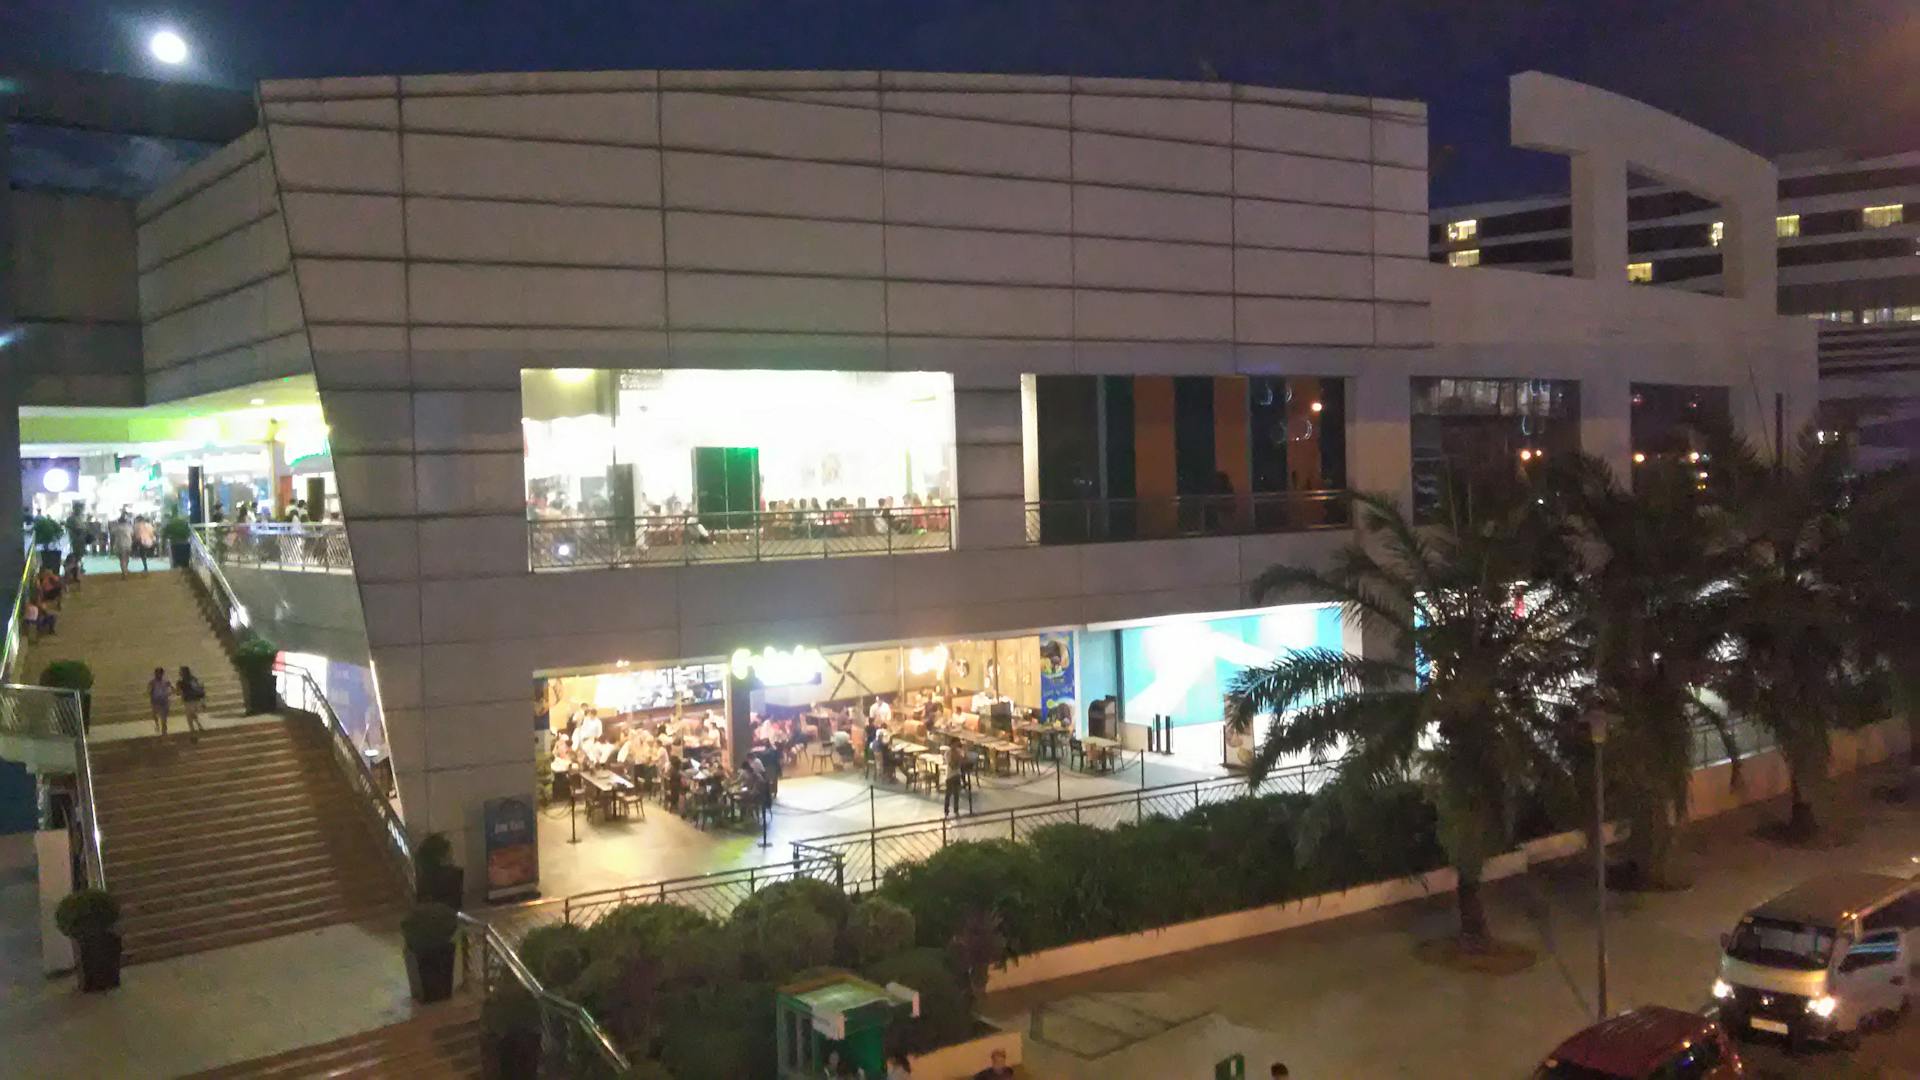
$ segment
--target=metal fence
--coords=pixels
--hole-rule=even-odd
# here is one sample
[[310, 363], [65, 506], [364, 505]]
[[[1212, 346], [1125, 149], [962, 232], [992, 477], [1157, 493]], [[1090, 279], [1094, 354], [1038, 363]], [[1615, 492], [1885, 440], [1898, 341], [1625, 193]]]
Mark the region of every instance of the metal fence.
[[950, 550], [953, 542], [953, 507], [948, 504], [898, 507], [752, 511], [532, 520], [527, 524], [531, 565], [536, 570], [553, 570], [825, 558]]
[[615, 888], [491, 909], [485, 917], [510, 943], [522, 940], [528, 931], [542, 925], [565, 923], [582, 927], [591, 926], [610, 911], [629, 904], [674, 903], [697, 910], [717, 920], [725, 920], [742, 901], [770, 884], [804, 878], [844, 885], [840, 855], [830, 852], [796, 853], [792, 862], [749, 867]]
[[[1151, 816], [1177, 817], [1204, 805], [1228, 802], [1255, 795], [1315, 792], [1335, 774], [1338, 762], [1306, 762], [1271, 772], [1256, 788], [1242, 775], [1139, 788], [997, 811], [851, 831], [791, 843], [794, 859], [838, 859], [844, 886], [870, 888], [878, 885], [888, 868], [925, 859], [951, 843], [1000, 839], [1023, 841], [1039, 828], [1060, 824], [1081, 824], [1106, 829], [1140, 822]], [[1145, 767], [1143, 756], [1122, 772]]]
[[204, 525], [196, 528], [211, 558], [221, 566], [247, 566], [282, 570], [351, 573], [353, 564], [344, 523], [331, 521], [303, 523], [255, 522]]
[[1346, 528], [1351, 525], [1351, 499], [1346, 491], [1327, 490], [1251, 494], [1187, 495], [1156, 498], [1049, 500], [1026, 503], [1026, 539], [1029, 544], [1051, 545], [1290, 532]]

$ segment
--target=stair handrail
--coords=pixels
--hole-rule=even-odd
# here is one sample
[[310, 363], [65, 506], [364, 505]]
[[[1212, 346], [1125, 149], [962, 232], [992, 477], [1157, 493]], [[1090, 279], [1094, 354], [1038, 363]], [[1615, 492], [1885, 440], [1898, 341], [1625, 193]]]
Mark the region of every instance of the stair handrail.
[[37, 551], [30, 534], [25, 538], [22, 562], [22, 571], [7, 620], [4, 643], [0, 650], [0, 680], [13, 678], [15, 665], [25, 655], [21, 645], [23, 611], [27, 602], [37, 570]]
[[71, 739], [73, 744], [76, 803], [83, 865], [89, 886], [105, 888], [102, 828], [99, 822], [83, 699], [80, 690], [6, 682], [0, 684], [0, 734], [29, 739]]
[[310, 672], [299, 666], [276, 660], [272, 668], [278, 677], [292, 678], [302, 689], [302, 709], [317, 716], [328, 734], [335, 759], [374, 814], [385, 841], [384, 845], [411, 893], [417, 888], [406, 827], [387, 794], [386, 787], [379, 780]]
[[236, 632], [245, 629], [249, 624], [248, 613], [204, 542], [200, 530], [190, 530], [189, 537], [192, 564], [208, 587], [208, 591], [227, 619], [229, 628]]
[[584, 1045], [613, 1076], [627, 1076], [632, 1069], [629, 1061], [586, 1008], [545, 988], [495, 927], [486, 921], [461, 912], [456, 914], [465, 932], [467, 964], [475, 959], [477, 941], [480, 979], [483, 995], [492, 993], [496, 966], [512, 977], [539, 1004], [542, 1020], [542, 1061], [557, 1064], [569, 1073], [574, 1075], [572, 1045]]

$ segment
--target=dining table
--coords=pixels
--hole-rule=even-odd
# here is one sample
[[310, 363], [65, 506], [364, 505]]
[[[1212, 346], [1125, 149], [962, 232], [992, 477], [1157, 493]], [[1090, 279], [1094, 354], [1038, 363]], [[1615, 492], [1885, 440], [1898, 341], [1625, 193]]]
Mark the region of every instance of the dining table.
[[625, 776], [611, 770], [601, 768], [581, 772], [581, 779], [588, 789], [589, 817], [594, 806], [599, 805], [603, 821], [626, 816], [623, 796], [636, 790], [633, 782]]
[[1114, 768], [1121, 745], [1118, 741], [1104, 737], [1088, 735], [1083, 737], [1081, 741], [1088, 752], [1088, 756], [1093, 759], [1095, 766], [1103, 771], [1110, 771]]

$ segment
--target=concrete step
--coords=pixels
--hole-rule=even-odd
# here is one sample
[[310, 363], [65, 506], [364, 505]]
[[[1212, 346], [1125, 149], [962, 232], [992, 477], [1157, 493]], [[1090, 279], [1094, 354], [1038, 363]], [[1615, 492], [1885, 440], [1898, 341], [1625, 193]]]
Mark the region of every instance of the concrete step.
[[247, 832], [270, 828], [288, 832], [309, 830], [319, 832], [338, 827], [336, 819], [355, 810], [352, 794], [336, 788], [318, 796], [303, 793], [263, 798], [256, 802], [200, 809], [189, 814], [175, 811], [143, 818], [124, 814], [114, 819], [102, 819], [103, 832], [119, 848], [136, 852], [149, 843], [165, 843], [182, 838], [201, 838], [210, 843]]
[[225, 1066], [187, 1078], [191, 1080], [292, 1080], [298, 1078], [378, 1076], [389, 1077], [466, 1077], [479, 1075], [480, 1037], [477, 999], [464, 994], [450, 1002], [424, 1007], [408, 1021], [267, 1057]]
[[177, 890], [210, 889], [231, 886], [241, 888], [278, 879], [290, 880], [313, 871], [352, 876], [390, 872], [378, 853], [329, 849], [325, 842], [309, 846], [272, 848], [253, 855], [216, 862], [197, 861], [171, 869], [153, 864], [137, 870], [108, 861], [109, 879], [116, 889], [135, 895], [170, 894]]
[[[302, 796], [318, 801], [331, 793], [340, 793], [342, 789], [323, 780], [302, 777], [279, 784], [267, 795], [261, 795], [257, 784], [242, 777], [204, 781], [169, 791], [169, 810], [171, 814], [190, 816], [209, 810], [228, 812], [237, 806], [257, 806], [270, 801]], [[105, 825], [136, 824], [153, 817], [142, 799], [121, 794], [111, 801], [103, 798], [97, 803], [99, 815]]]
[[159, 900], [131, 901], [123, 906], [122, 929], [130, 934], [152, 937], [203, 926], [239, 926], [256, 917], [276, 918], [286, 913], [349, 908], [386, 901], [384, 883], [372, 879], [337, 881], [322, 878], [291, 883], [283, 881], [257, 885], [245, 891], [230, 888], [217, 896], [204, 892]]
[[192, 932], [138, 940], [127, 936], [124, 957], [126, 963], [140, 963], [252, 942], [348, 922], [371, 920], [397, 925], [402, 909], [395, 903], [363, 908], [320, 910], [286, 914], [261, 920], [221, 925]]
[[212, 851], [201, 845], [181, 844], [163, 850], [150, 846], [136, 854], [122, 851], [107, 840], [104, 847], [108, 878], [116, 890], [126, 887], [161, 888], [191, 885], [201, 872], [211, 875], [279, 865], [295, 865], [312, 856], [325, 857], [344, 869], [363, 862], [374, 863], [386, 857], [375, 848], [367, 848], [358, 836], [337, 832], [296, 836], [269, 834], [246, 838], [226, 838]]

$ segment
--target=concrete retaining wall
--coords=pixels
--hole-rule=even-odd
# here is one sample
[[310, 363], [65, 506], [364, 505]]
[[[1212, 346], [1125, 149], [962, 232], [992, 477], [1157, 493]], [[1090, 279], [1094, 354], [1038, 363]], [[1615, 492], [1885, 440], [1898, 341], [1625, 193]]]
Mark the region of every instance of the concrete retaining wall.
[[967, 1080], [989, 1065], [994, 1050], [1006, 1051], [1008, 1065], [1017, 1066], [1023, 1064], [1023, 1038], [1018, 1030], [996, 1030], [961, 1043], [939, 1048], [924, 1054], [911, 1056], [909, 1060], [914, 1078], [926, 1077], [932, 1080]]

